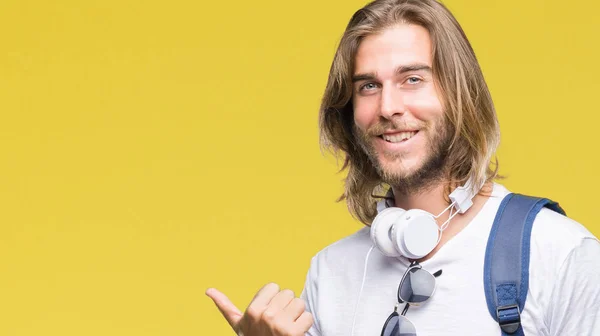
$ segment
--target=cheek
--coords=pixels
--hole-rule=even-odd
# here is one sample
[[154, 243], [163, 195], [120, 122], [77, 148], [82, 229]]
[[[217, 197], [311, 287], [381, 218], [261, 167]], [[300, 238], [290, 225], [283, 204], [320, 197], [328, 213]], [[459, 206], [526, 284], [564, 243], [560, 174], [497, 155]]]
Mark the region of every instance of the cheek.
[[353, 102], [354, 110], [354, 122], [357, 126], [359, 128], [364, 131], [372, 124], [376, 121], [376, 108], [364, 100], [363, 100]]
[[432, 121], [437, 119], [441, 116], [443, 112], [443, 108], [441, 102], [434, 91], [430, 92], [428, 91], [412, 96], [409, 100], [405, 101], [406, 106], [409, 111], [418, 119], [425, 121]]

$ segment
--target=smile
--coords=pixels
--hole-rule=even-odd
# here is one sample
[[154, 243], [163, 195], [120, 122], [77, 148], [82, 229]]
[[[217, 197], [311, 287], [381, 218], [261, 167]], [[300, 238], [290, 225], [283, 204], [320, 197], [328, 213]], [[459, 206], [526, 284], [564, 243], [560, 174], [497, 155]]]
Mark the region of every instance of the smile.
[[381, 138], [388, 142], [393, 143], [398, 143], [409, 140], [411, 138], [416, 135], [418, 131], [412, 131], [410, 132], [402, 132], [391, 134], [383, 134], [382, 133]]

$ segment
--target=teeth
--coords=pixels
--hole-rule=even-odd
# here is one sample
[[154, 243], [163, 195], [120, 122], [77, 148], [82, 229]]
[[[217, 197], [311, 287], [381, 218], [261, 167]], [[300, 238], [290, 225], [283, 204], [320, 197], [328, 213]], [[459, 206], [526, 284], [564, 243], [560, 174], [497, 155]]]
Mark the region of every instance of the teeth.
[[390, 142], [395, 143], [407, 140], [409, 139], [417, 133], [416, 131], [412, 132], [402, 132], [392, 135], [385, 135], [384, 133], [383, 137], [386, 141]]

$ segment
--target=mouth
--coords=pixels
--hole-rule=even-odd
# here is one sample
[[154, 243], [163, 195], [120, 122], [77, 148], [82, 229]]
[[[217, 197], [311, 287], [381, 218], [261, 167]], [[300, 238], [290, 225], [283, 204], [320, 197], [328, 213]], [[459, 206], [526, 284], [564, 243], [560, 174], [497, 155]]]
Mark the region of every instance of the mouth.
[[385, 134], [380, 135], [379, 137], [387, 142], [392, 143], [399, 143], [407, 141], [413, 137], [419, 132], [417, 131], [410, 131], [406, 132], [401, 132]]

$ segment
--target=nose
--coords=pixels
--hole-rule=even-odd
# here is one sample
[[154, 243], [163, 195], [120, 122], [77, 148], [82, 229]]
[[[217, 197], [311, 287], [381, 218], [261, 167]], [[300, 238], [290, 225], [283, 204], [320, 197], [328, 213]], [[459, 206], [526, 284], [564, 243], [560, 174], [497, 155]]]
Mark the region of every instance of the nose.
[[405, 106], [403, 97], [401, 92], [397, 89], [392, 86], [384, 86], [381, 93], [380, 112], [382, 117], [389, 119], [393, 118], [395, 116], [399, 116], [405, 113]]

